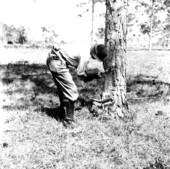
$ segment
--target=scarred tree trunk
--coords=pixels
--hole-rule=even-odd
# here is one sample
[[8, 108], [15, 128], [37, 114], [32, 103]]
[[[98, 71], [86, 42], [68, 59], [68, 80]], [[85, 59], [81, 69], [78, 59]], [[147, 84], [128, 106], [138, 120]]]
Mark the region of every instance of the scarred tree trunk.
[[103, 94], [103, 99], [108, 98], [112, 98], [113, 102], [114, 103], [110, 106], [109, 106], [104, 109], [110, 113], [110, 114], [115, 115], [116, 112], [118, 116], [123, 117], [127, 111], [128, 107], [126, 95], [126, 37], [127, 31], [126, 26], [127, 4], [127, 0], [106, 0], [106, 17], [105, 40], [105, 44], [107, 47], [109, 51], [109, 55], [107, 59], [104, 64], [105, 69], [106, 68], [111, 67], [113, 68], [110, 74], [106, 75], [105, 78]]

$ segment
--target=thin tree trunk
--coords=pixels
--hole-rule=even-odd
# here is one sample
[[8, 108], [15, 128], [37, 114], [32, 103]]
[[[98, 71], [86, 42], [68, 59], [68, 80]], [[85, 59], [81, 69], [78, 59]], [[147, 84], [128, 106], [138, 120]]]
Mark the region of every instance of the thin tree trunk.
[[91, 35], [91, 43], [93, 43], [94, 37], [94, 14], [95, 2], [96, 1], [92, 0], [92, 22]]
[[154, 6], [154, 1], [152, 0], [151, 12], [150, 23], [150, 27], [149, 40], [149, 51], [153, 50], [152, 49], [152, 41], [153, 27], [153, 21], [154, 13], [154, 9], [153, 4]]
[[104, 64], [105, 69], [106, 68], [110, 67], [114, 68], [111, 73], [106, 76], [105, 75], [105, 80], [103, 92], [103, 99], [108, 97], [113, 99], [115, 104], [111, 105], [113, 106], [107, 107], [107, 111], [112, 114], [115, 115], [115, 111], [119, 116], [123, 117], [126, 112], [128, 108], [127, 100], [126, 95], [126, 37], [127, 31], [126, 26], [127, 4], [127, 0], [106, 0], [106, 19], [105, 40], [105, 44], [107, 47], [109, 51], [109, 55], [107, 59]]

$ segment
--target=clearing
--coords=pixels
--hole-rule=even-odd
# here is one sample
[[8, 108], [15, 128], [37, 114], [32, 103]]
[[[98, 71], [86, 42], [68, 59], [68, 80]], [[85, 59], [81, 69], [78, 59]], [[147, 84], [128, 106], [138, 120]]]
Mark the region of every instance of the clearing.
[[170, 71], [170, 51], [154, 51], [150, 53], [146, 51], [132, 51], [128, 52], [127, 63], [127, 94], [130, 107], [131, 116], [126, 122], [116, 118], [101, 118], [101, 116], [94, 117], [88, 110], [84, 102], [92, 97], [96, 97], [96, 93], [100, 92], [99, 88], [102, 83], [102, 79], [85, 84], [79, 81], [73, 70], [72, 73], [79, 90], [80, 96], [76, 106], [75, 116], [79, 124], [77, 128], [71, 129], [65, 129], [60, 122], [55, 117], [57, 113], [56, 107], [59, 103], [55, 86], [51, 77], [44, 64], [47, 50], [33, 49], [5, 49], [1, 62], [0, 71], [0, 92], [1, 96], [0, 101], [1, 105], [0, 112], [1, 135], [0, 144], [0, 168], [3, 169], [97, 169], [170, 169]]

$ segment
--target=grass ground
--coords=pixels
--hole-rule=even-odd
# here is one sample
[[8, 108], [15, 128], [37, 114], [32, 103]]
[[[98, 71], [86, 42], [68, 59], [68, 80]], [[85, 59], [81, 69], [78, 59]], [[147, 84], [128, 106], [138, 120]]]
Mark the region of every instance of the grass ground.
[[[130, 119], [125, 122], [119, 119], [101, 119], [98, 117], [93, 117], [80, 100], [76, 103], [76, 108], [83, 107], [81, 110], [77, 109], [75, 113], [75, 117], [79, 124], [77, 128], [71, 129], [67, 129], [53, 116], [58, 113], [56, 107], [59, 103], [56, 92], [56, 88], [51, 77], [44, 64], [47, 50], [31, 50], [19, 50], [13, 49], [13, 51], [4, 51], [4, 55], [5, 61], [1, 60], [0, 73], [1, 101], [1, 125], [2, 123], [1, 132], [2, 136], [0, 140], [0, 168], [5, 169], [101, 169], [170, 169], [170, 92], [169, 88], [170, 82], [170, 63], [169, 52], [157, 51], [150, 53], [143, 51], [128, 52], [127, 63], [127, 93], [130, 109], [132, 115]], [[73, 70], [72, 73], [78, 87], [80, 94], [80, 98], [87, 98], [94, 97], [98, 90], [95, 86], [102, 83], [95, 81], [91, 82], [85, 85], [83, 82], [79, 82]], [[7, 64], [9, 59], [12, 64]], [[22, 58], [23, 61], [18, 63]], [[20, 56], [17, 61], [18, 55]]]

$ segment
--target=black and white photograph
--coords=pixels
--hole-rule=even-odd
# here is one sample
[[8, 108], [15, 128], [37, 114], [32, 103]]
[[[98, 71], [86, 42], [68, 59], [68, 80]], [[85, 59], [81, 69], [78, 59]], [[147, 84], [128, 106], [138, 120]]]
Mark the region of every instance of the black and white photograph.
[[170, 0], [0, 0], [0, 169], [170, 169]]

